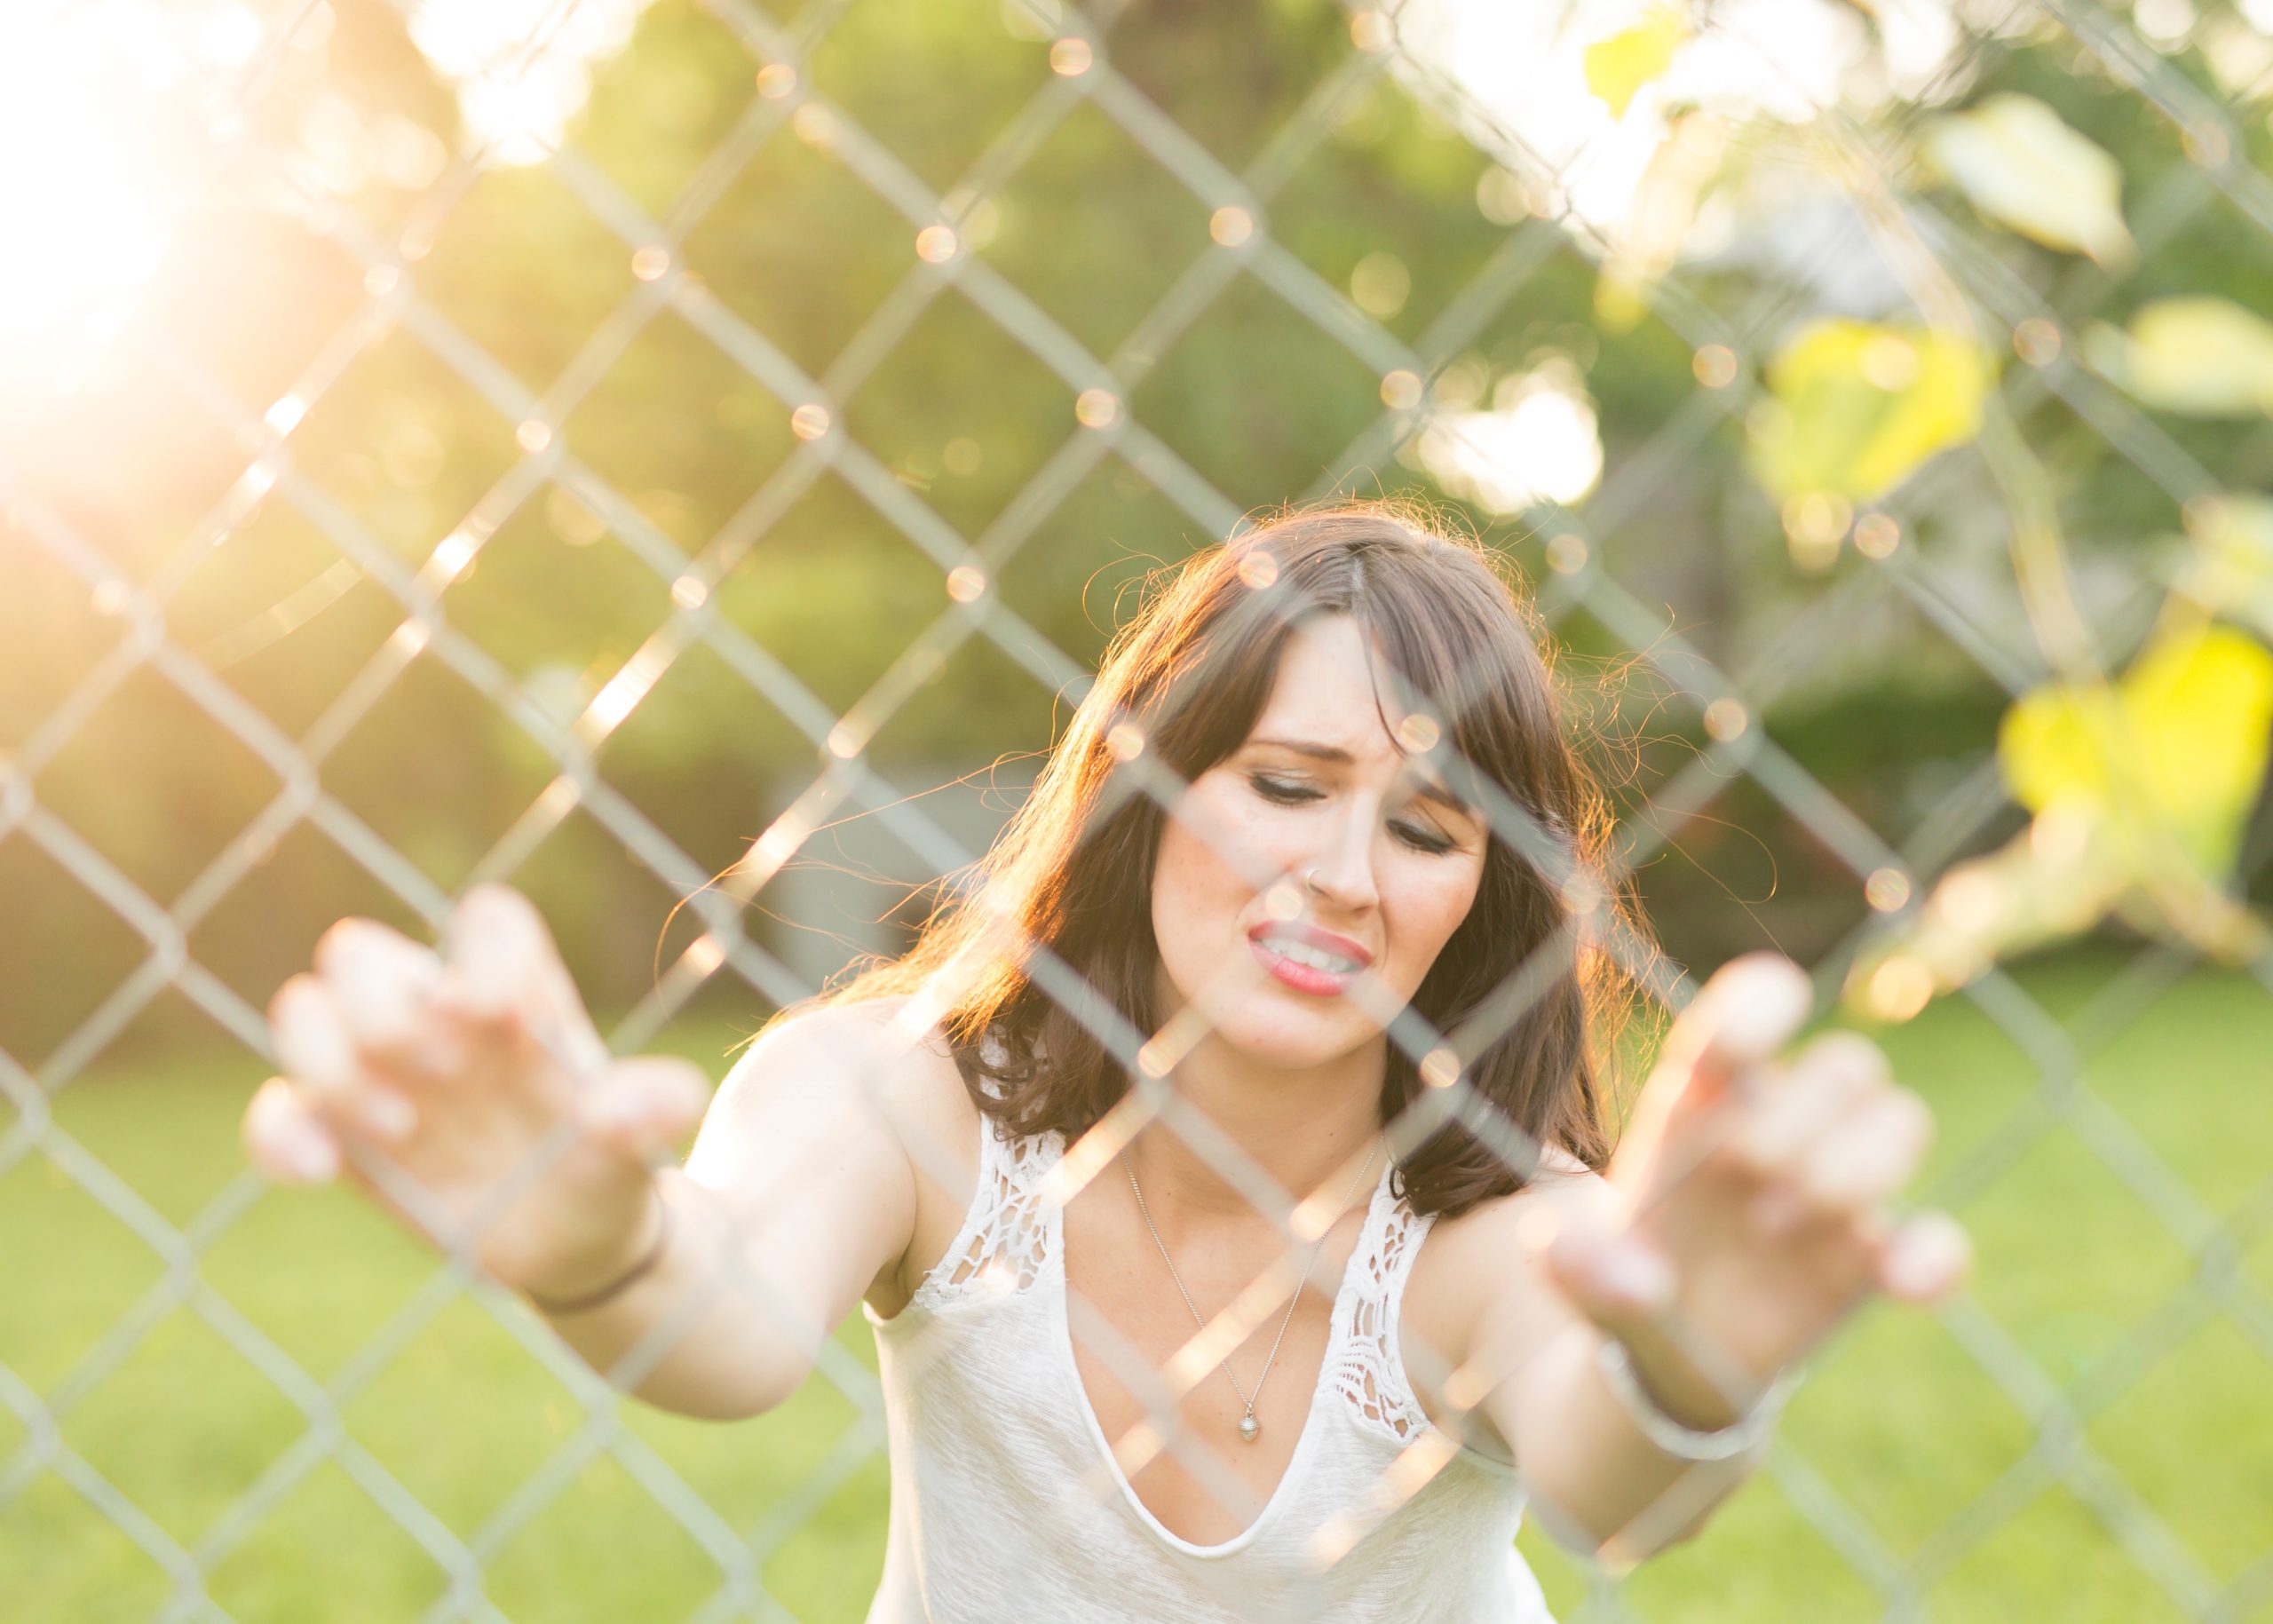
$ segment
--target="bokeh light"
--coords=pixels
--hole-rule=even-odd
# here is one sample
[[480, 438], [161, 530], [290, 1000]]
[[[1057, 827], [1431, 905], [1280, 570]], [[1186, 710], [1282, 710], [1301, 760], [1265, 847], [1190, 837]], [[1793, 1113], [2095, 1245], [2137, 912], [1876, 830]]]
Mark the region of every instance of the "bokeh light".
[[541, 162], [559, 147], [572, 120], [590, 94], [590, 64], [622, 50], [648, 0], [585, 0], [565, 8], [555, 0], [421, 0], [410, 15], [410, 38], [439, 71], [455, 82], [467, 135], [495, 162], [516, 166]]
[[1589, 495], [1601, 479], [1604, 460], [1596, 408], [1573, 366], [1562, 357], [1548, 357], [1532, 371], [1505, 376], [1494, 388], [1492, 410], [1443, 414], [1422, 432], [1415, 447], [1422, 464], [1449, 491], [1495, 513], [1513, 513], [1543, 503], [1573, 503]]

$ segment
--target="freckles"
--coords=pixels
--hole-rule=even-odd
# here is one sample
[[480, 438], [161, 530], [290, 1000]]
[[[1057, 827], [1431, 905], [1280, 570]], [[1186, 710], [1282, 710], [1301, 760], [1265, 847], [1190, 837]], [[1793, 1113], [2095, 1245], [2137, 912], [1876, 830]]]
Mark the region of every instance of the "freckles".
[[1187, 798], [1186, 821], [1175, 826], [1176, 836], [1184, 845], [1182, 860], [1200, 888], [1250, 890], [1240, 873], [1239, 859], [1253, 863], [1267, 862], [1267, 841], [1257, 837], [1255, 812], [1226, 796], [1200, 791]]
[[1198, 828], [1178, 825], [1170, 832], [1169, 847], [1164, 853], [1162, 882], [1174, 892], [1184, 897], [1209, 889], [1214, 883], [1214, 871], [1219, 865], [1214, 830], [1204, 825]]
[[1426, 939], [1430, 961], [1447, 945], [1472, 910], [1480, 890], [1480, 868], [1466, 875], [1447, 875], [1440, 869], [1415, 877], [1407, 893], [1415, 906], [1390, 913], [1393, 925], [1402, 927], [1401, 934], [1409, 939]]
[[1193, 796], [1185, 815], [1189, 821], [1171, 820], [1163, 834], [1154, 884], [1156, 909], [1180, 937], [1200, 923], [1201, 916], [1219, 912], [1234, 894], [1244, 896], [1246, 885], [1224, 853], [1240, 850], [1223, 828], [1222, 821], [1205, 806], [1202, 797]]

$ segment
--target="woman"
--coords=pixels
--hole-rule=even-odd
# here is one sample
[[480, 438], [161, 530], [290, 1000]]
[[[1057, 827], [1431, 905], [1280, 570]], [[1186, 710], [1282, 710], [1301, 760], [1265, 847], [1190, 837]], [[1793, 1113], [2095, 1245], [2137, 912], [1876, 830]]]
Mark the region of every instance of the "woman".
[[247, 1112], [248, 1149], [279, 1178], [354, 1180], [436, 1238], [473, 1230], [482, 1267], [533, 1299], [576, 1351], [656, 1406], [718, 1419], [761, 1414], [796, 1389], [826, 1333], [860, 1302], [877, 1335], [894, 1471], [885, 1570], [870, 1620], [1547, 1620], [1513, 1536], [1526, 1504], [1568, 1545], [1621, 1563], [1691, 1533], [1754, 1464], [1798, 1357], [1873, 1289], [1931, 1303], [1966, 1271], [1964, 1232], [1942, 1214], [1894, 1224], [1884, 1206], [1915, 1170], [1932, 1121], [1865, 1039], [1830, 1033], [1778, 1061], [1812, 1002], [1806, 975], [1770, 954], [1725, 967], [1681, 1015], [1614, 1154], [1602, 1056], [1640, 934], [1603, 868], [1607, 807], [1571, 749], [1526, 610], [1481, 548], [1432, 534], [1386, 505], [1288, 514], [1190, 560], [1121, 635], [1029, 799], [910, 955], [780, 1014], [710, 1092], [684, 1062], [607, 1058], [534, 909], [502, 885], [473, 888], [437, 955], [368, 920], [341, 921], [271, 1006], [281, 1064]]

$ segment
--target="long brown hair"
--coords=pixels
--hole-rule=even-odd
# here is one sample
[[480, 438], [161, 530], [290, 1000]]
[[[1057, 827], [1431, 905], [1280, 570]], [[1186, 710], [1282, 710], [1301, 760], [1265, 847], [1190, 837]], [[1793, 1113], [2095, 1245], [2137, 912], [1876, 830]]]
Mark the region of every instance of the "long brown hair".
[[[1028, 974], [1032, 942], [1046, 947], [1143, 1035], [1159, 1031], [1151, 899], [1164, 808], [1129, 780], [1139, 752], [1188, 782], [1241, 746], [1268, 699], [1283, 647], [1297, 621], [1334, 612], [1354, 615], [1412, 693], [1446, 723], [1439, 770], [1471, 805], [1494, 788], [1525, 814], [1561, 856], [1553, 875], [1493, 832], [1477, 898], [1410, 1001], [1412, 1010], [1440, 1033], [1456, 1032], [1521, 970], [1528, 1001], [1503, 1031], [1459, 1067], [1470, 1087], [1533, 1140], [1559, 1145], [1595, 1169], [1610, 1160], [1609, 1055], [1633, 1002], [1635, 975], [1573, 927], [1571, 899], [1584, 893], [1628, 942], [1648, 943], [1627, 890], [1600, 881], [1612, 820], [1605, 796], [1565, 735], [1549, 643], [1529, 601], [1485, 547], [1432, 529], [1424, 509], [1377, 500], [1286, 511], [1152, 578], [1138, 614], [1113, 637], [1097, 677], [1023, 802], [959, 892], [942, 902], [903, 957], [868, 966], [795, 1009], [909, 993], [936, 978], [946, 997], [940, 1023], [973, 1100], [1003, 1133], [1080, 1136], [1123, 1097], [1130, 1078], [1097, 1035]], [[1454, 1213], [1523, 1187], [1531, 1172], [1457, 1121], [1446, 1121], [1401, 1160], [1402, 1192], [1417, 1211]], [[1385, 1125], [1430, 1092], [1412, 1055], [1390, 1042], [1380, 1105]]]

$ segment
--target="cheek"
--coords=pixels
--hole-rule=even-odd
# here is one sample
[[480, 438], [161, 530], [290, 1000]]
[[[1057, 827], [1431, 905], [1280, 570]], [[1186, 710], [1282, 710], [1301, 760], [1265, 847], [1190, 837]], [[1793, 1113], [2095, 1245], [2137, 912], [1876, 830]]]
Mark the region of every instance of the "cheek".
[[1441, 864], [1407, 873], [1398, 883], [1402, 904], [1394, 932], [1404, 950], [1397, 955], [1409, 965], [1416, 984], [1470, 913], [1480, 888], [1482, 860], [1471, 859], [1449, 870]]
[[1186, 794], [1182, 818], [1166, 821], [1161, 840], [1161, 872], [1179, 890], [1197, 893], [1250, 891], [1242, 870], [1269, 867], [1270, 828], [1232, 795], [1203, 779]]
[[1166, 820], [1161, 832], [1153, 891], [1153, 912], [1157, 934], [1165, 941], [1189, 935], [1189, 926], [1206, 915], [1217, 910], [1247, 889], [1225, 855], [1245, 851], [1249, 836], [1236, 815], [1229, 813], [1217, 800], [1197, 788], [1186, 796], [1183, 817]]

